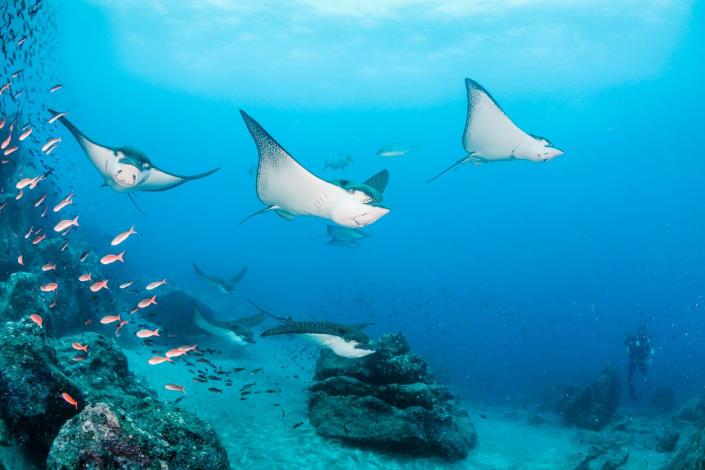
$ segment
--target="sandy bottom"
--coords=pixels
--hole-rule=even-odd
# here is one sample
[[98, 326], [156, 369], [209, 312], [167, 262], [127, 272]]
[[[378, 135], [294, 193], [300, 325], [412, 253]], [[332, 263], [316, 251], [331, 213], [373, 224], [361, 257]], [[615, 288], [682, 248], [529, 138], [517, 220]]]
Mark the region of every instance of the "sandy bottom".
[[[467, 405], [478, 433], [478, 444], [465, 461], [449, 463], [436, 459], [410, 459], [347, 447], [319, 437], [307, 419], [307, 388], [311, 382], [317, 349], [294, 342], [261, 341], [257, 344], [234, 351], [232, 356], [220, 355], [206, 356], [215, 364], [227, 370], [243, 367], [243, 371], [230, 374], [234, 384], [228, 388], [223, 382], [195, 383], [187, 369], [204, 369], [205, 363], [190, 367], [182, 362], [150, 366], [145, 362], [152, 354], [145, 351], [127, 351], [131, 370], [146, 377], [148, 383], [166, 400], [173, 400], [181, 394], [163, 389], [165, 382], [185, 385], [187, 392], [180, 404], [214, 426], [227, 449], [232, 467], [238, 468], [284, 468], [339, 469], [355, 468], [414, 469], [541, 469], [574, 468], [582, 459], [589, 448], [590, 433], [560, 426], [558, 417], [547, 416], [549, 423], [537, 425], [529, 424], [527, 411]], [[624, 469], [657, 469], [666, 462], [667, 457], [644, 448], [636, 441], [630, 449], [630, 460]], [[242, 385], [253, 383], [251, 393], [241, 400], [240, 391]], [[208, 392], [209, 386], [222, 389], [223, 393]], [[233, 349], [223, 345], [214, 345], [224, 350]], [[277, 393], [264, 393], [273, 389]]]

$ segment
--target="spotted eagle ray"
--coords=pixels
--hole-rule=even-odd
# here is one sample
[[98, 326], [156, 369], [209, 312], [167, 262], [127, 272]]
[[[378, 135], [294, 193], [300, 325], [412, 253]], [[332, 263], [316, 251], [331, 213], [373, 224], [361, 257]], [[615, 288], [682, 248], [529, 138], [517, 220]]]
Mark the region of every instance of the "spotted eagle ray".
[[232, 294], [236, 285], [245, 277], [248, 267], [244, 266], [241, 270], [229, 279], [225, 279], [212, 275], [206, 273], [193, 262], [191, 262], [197, 277], [211, 283], [220, 289], [224, 294]]
[[250, 301], [254, 305], [263, 313], [281, 322], [279, 326], [263, 331], [259, 336], [264, 337], [279, 335], [300, 335], [320, 346], [329, 348], [332, 352], [339, 356], [349, 358], [361, 358], [376, 352], [372, 349], [368, 349], [369, 337], [362, 331], [370, 323], [354, 324], [343, 324], [321, 321], [295, 321], [290, 318], [284, 318], [273, 315]]
[[466, 78], [465, 82], [466, 86], [468, 103], [466, 121], [462, 142], [467, 155], [456, 162], [428, 181], [432, 181], [458, 166], [466, 163], [479, 164], [498, 161], [525, 160], [536, 162], [545, 162], [563, 154], [561, 150], [554, 147], [548, 139], [526, 133], [516, 125], [505, 113], [490, 94], [479, 84], [472, 79]]
[[219, 167], [199, 174], [188, 176], [182, 176], [167, 172], [154, 165], [144, 153], [129, 146], [115, 147], [105, 146], [97, 143], [86, 136], [62, 114], [50, 109], [49, 112], [54, 116], [59, 116], [58, 119], [71, 133], [95, 167], [104, 179], [104, 184], [119, 192], [127, 192], [131, 199], [133, 191], [148, 191], [152, 192], [168, 190], [192, 180], [203, 178], [215, 173]]
[[362, 202], [346, 190], [314, 175], [293, 158], [264, 128], [241, 109], [241, 114], [258, 150], [259, 158], [257, 173], [257, 196], [267, 207], [248, 216], [241, 223], [256, 215], [270, 211], [277, 211], [292, 217], [300, 215], [316, 216], [330, 220], [339, 225], [355, 228], [370, 225], [389, 212], [389, 209], [376, 205]]
[[196, 326], [214, 336], [220, 337], [239, 345], [254, 344], [254, 335], [251, 329], [261, 323], [266, 319], [266, 315], [261, 312], [257, 314], [229, 321], [223, 321], [210, 319], [206, 319], [201, 313], [197, 307], [194, 307], [193, 321]]

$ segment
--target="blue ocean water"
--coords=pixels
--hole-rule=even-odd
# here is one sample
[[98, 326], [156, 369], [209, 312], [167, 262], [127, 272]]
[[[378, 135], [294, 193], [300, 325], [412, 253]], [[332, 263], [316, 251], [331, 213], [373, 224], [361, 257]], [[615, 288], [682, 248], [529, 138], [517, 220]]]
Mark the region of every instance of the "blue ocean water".
[[[135, 224], [138, 233], [126, 252], [125, 275], [161, 279], [194, 293], [224, 320], [248, 313], [248, 298], [279, 315], [350, 323], [371, 322], [370, 336], [400, 331], [455, 395], [470, 402], [510, 406], [535, 403], [569, 383], [586, 384], [606, 366], [626, 375], [625, 336], [645, 324], [653, 338], [655, 353], [649, 372], [636, 383], [644, 400], [628, 406], [643, 407], [655, 391], [668, 387], [684, 399], [703, 392], [705, 348], [704, 164], [700, 147], [704, 136], [705, 10], [702, 2], [649, 1], [421, 2], [410, 1], [350, 2], [191, 2], [80, 0], [48, 3], [55, 19], [34, 62], [48, 64], [37, 86], [65, 85], [42, 104], [69, 113], [70, 120], [99, 143], [136, 146], [162, 167], [183, 175], [221, 167], [215, 175], [164, 192], [136, 194], [140, 214], [126, 196], [101, 186], [102, 180], [66, 131], [49, 128], [45, 137], [64, 136], [53, 163], [57, 187], [75, 193], [82, 235], [88, 242], [111, 236]], [[371, 235], [354, 248], [327, 245], [324, 220], [304, 216], [290, 222], [268, 213], [239, 226], [241, 218], [261, 208], [251, 171], [258, 153], [238, 110], [248, 112], [302, 164], [321, 177], [362, 180], [385, 168], [391, 173], [383, 204], [391, 213], [365, 229]], [[464, 80], [467, 76], [484, 85], [519, 127], [547, 137], [566, 154], [546, 163], [513, 162], [461, 167], [430, 184], [425, 181], [465, 154], [461, 142], [467, 103]], [[249, 272], [232, 296], [223, 295], [195, 277], [191, 262], [226, 278], [247, 264]], [[342, 170], [323, 169], [325, 159], [339, 153], [353, 155], [354, 164]], [[376, 151], [395, 142], [415, 148], [402, 158], [382, 158]]]

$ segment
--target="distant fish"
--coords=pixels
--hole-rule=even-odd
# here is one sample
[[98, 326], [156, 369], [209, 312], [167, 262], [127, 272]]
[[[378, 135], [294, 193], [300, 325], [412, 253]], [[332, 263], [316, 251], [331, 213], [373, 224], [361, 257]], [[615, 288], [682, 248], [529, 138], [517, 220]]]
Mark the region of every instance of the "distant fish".
[[29, 318], [31, 318], [29, 319], [40, 327], [43, 327], [43, 320], [41, 316], [37, 314], [31, 314]]
[[134, 229], [134, 224], [129, 230], [121, 233], [115, 236], [111, 242], [111, 245], [114, 246], [118, 245], [124, 242], [129, 237], [132, 235], [137, 233]]
[[76, 227], [79, 226], [78, 221], [78, 216], [77, 216], [73, 219], [66, 219], [62, 220], [55, 225], [54, 230], [54, 231], [58, 232], [62, 232], [69, 228], [76, 226]]
[[101, 318], [100, 321], [101, 324], [110, 324], [112, 323], [121, 321], [121, 317], [118, 315], [108, 315]]
[[53, 138], [48, 140], [41, 148], [42, 152], [45, 152], [53, 146], [61, 142], [63, 138], [59, 137], [57, 138]]
[[28, 128], [21, 134], [20, 135], [18, 139], [20, 142], [25, 140], [31, 134], [33, 130], [33, 129], [31, 126]]
[[65, 392], [64, 391], [61, 395], [62, 399], [72, 406], [77, 410], [78, 408], [78, 403], [72, 396]]
[[133, 283], [133, 281], [129, 281], [124, 283], [123, 283], [119, 285], [120, 290], [121, 289], [124, 289], [130, 287]]
[[337, 170], [341, 170], [346, 168], [352, 164], [354, 159], [351, 155], [347, 154], [336, 154], [335, 156], [327, 158], [324, 163], [323, 172], [327, 169]]
[[164, 387], [167, 390], [171, 391], [175, 391], [183, 393], [185, 393], [185, 389], [183, 386], [175, 384], [165, 384]]
[[136, 336], [139, 338], [149, 338], [155, 336], [159, 336], [159, 328], [158, 328], [154, 330], [143, 329], [136, 332]]
[[554, 147], [548, 139], [526, 133], [515, 124], [505, 113], [490, 94], [479, 84], [472, 79], [466, 78], [465, 82], [468, 102], [465, 127], [462, 138], [462, 142], [466, 155], [428, 181], [432, 181], [460, 165], [469, 163], [477, 165], [497, 161], [503, 161], [522, 160], [536, 162], [545, 162], [562, 155], [564, 152]]
[[24, 266], [24, 262], [23, 255], [19, 255], [17, 259], [18, 264], [22, 266]]
[[87, 273], [80, 275], [79, 278], [78, 278], [80, 282], [88, 282], [92, 280], [92, 274], [90, 273]]
[[97, 292], [103, 289], [108, 289], [108, 280], [101, 280], [103, 281], [98, 281], [94, 283], [90, 286], [90, 290], [93, 292]]
[[37, 207], [43, 203], [46, 198], [46, 194], [42, 194], [34, 204], [34, 207]]
[[57, 84], [50, 88], [49, 91], [50, 93], [54, 93], [54, 92], [58, 91], [63, 88], [63, 85], [61, 84]]
[[123, 251], [118, 254], [109, 254], [104, 256], [100, 259], [100, 263], [104, 265], [113, 264], [111, 263], [120, 262], [124, 262], [124, 258], [125, 251]]
[[41, 269], [44, 273], [45, 272], [56, 269], [56, 265], [51, 263], [47, 263], [43, 265], [42, 265]]
[[3, 156], [7, 157], [16, 152], [20, 148], [17, 146], [11, 146], [13, 147], [9, 147], [3, 151]]
[[53, 212], [58, 212], [68, 205], [73, 204], [73, 199], [72, 199], [74, 195], [72, 191], [70, 194], [69, 194], [63, 199], [53, 208]]
[[37, 185], [43, 178], [41, 175], [33, 178], [23, 178], [16, 183], [15, 187], [20, 190], [29, 187], [30, 189], [34, 189]]
[[209, 390], [208, 391], [215, 393], [223, 394], [223, 390], [215, 387], [211, 387], [207, 389]]
[[152, 296], [151, 298], [147, 298], [142, 300], [138, 302], [137, 306], [141, 309], [147, 308], [149, 306], [153, 305], [157, 305], [156, 298], [156, 296]]
[[417, 148], [414, 146], [406, 146], [398, 143], [394, 143], [385, 146], [378, 150], [377, 155], [381, 157], [390, 158], [394, 158], [406, 156], [406, 155]]
[[57, 290], [58, 286], [59, 285], [55, 282], [49, 282], [51, 283], [47, 283], [40, 286], [40, 290], [43, 292], [53, 292]]
[[148, 364], [153, 365], [157, 365], [166, 362], [172, 362], [170, 358], [166, 357], [162, 357], [156, 356], [154, 357], [153, 357], [148, 360]]
[[72, 344], [72, 348], [79, 351], [88, 352], [88, 345], [82, 345], [82, 344], [77, 342], [73, 342]]
[[295, 424], [292, 427], [292, 429], [295, 429], [299, 427], [304, 424], [303, 422], [299, 422]]
[[167, 280], [166, 279], [162, 279], [162, 280], [152, 282], [147, 285], [145, 289], [149, 291], [149, 290], [153, 290], [163, 285], [167, 284]]
[[42, 241], [46, 239], [46, 234], [44, 233], [43, 233], [32, 240], [32, 242], [33, 245], [37, 245], [41, 243]]
[[169, 358], [178, 357], [187, 353], [183, 350], [179, 348], [175, 348], [170, 350], [165, 353], [165, 356]]

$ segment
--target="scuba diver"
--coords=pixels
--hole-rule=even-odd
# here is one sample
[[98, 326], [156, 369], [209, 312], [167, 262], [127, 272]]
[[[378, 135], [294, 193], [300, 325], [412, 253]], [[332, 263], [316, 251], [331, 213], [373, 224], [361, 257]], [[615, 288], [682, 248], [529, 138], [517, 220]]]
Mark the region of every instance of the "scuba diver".
[[634, 386], [634, 374], [637, 369], [645, 376], [648, 368], [651, 364], [654, 351], [652, 344], [652, 335], [648, 334], [645, 323], [635, 332], [627, 336], [625, 340], [625, 344], [629, 358], [629, 364], [627, 378], [627, 382], [631, 398], [638, 402], [639, 396]]

